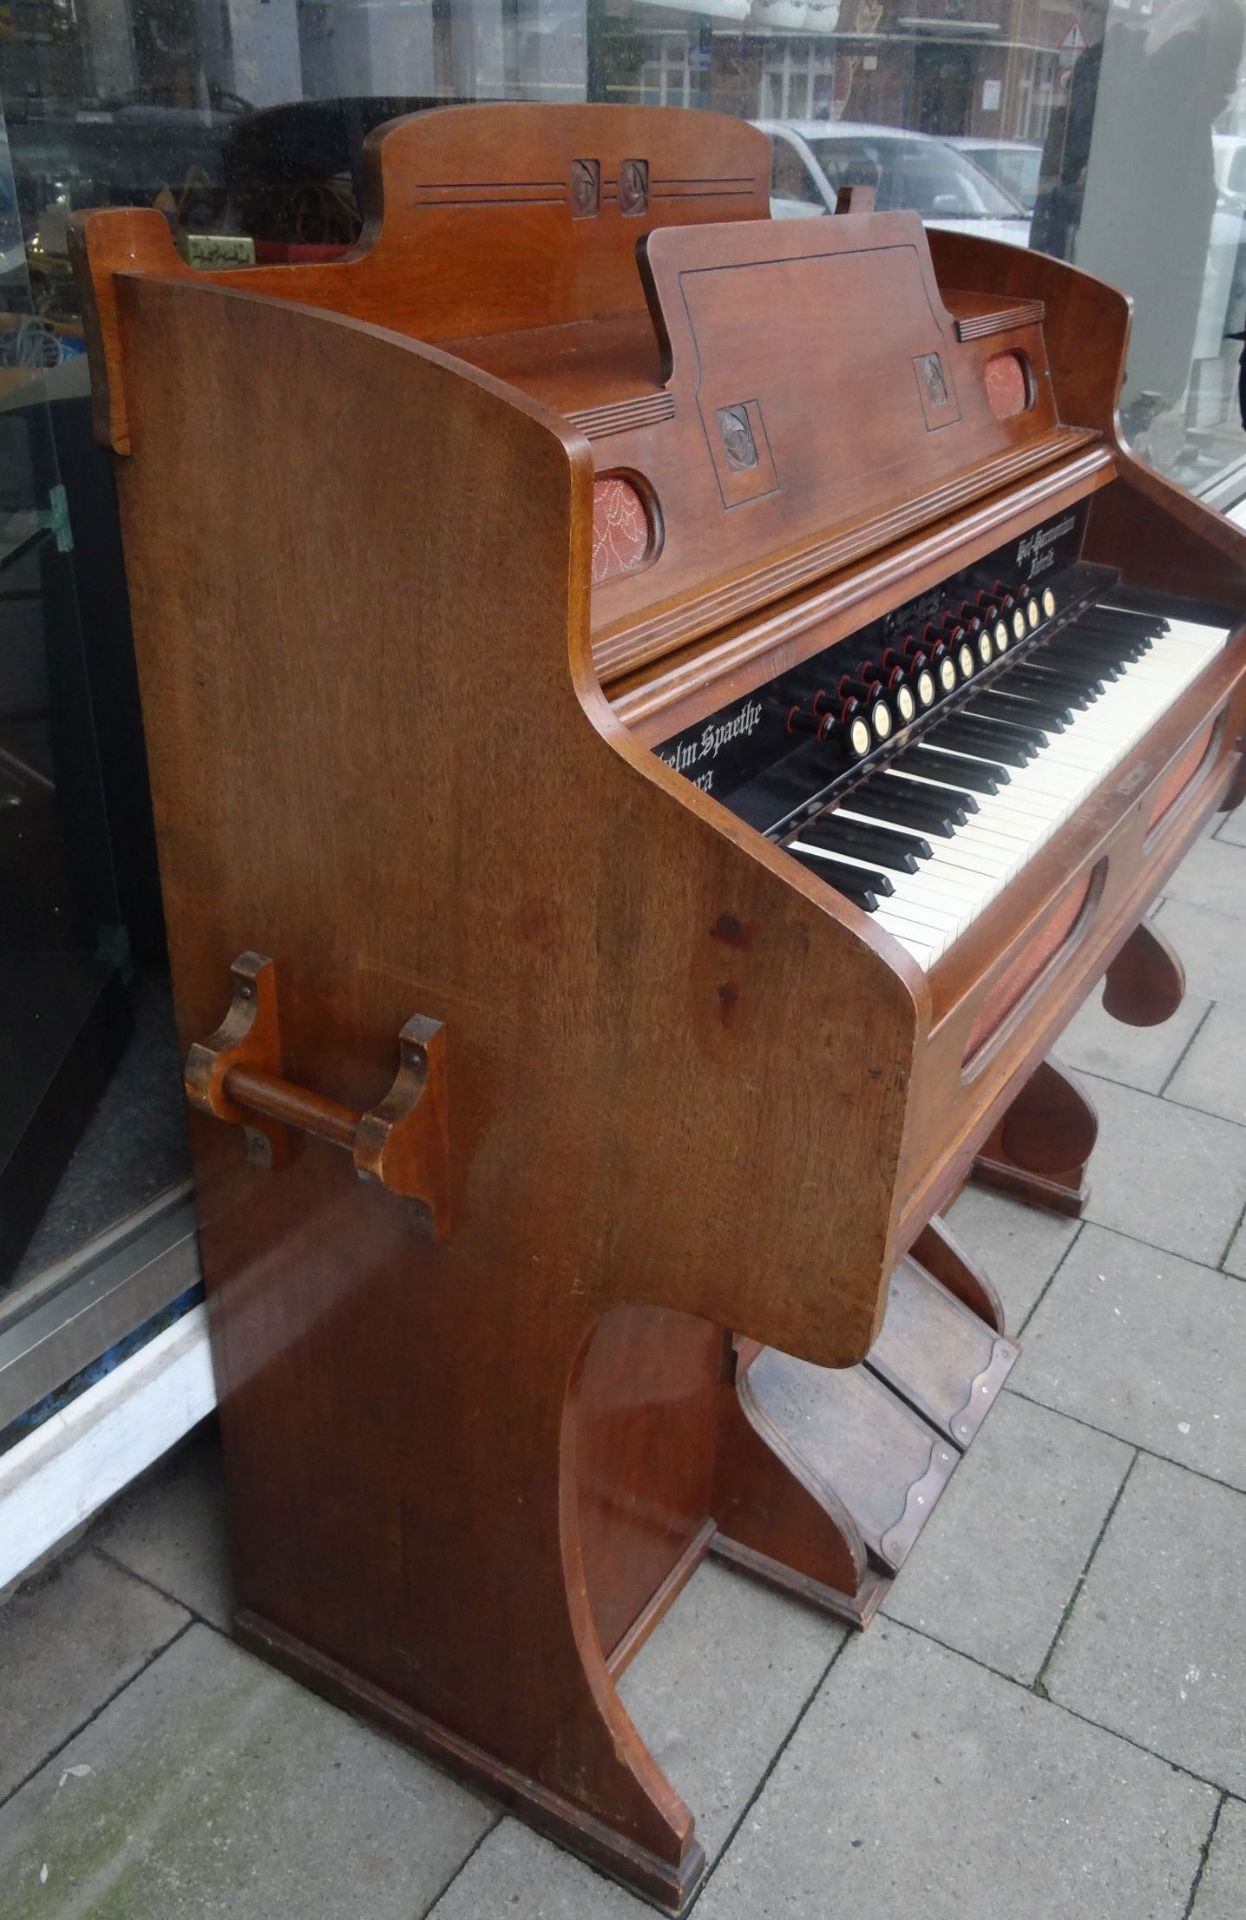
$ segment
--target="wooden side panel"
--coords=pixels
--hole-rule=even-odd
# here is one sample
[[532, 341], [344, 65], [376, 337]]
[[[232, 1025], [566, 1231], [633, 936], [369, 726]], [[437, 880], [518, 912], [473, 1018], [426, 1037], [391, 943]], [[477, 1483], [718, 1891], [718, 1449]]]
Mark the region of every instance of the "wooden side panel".
[[[625, 737], [593, 683], [583, 622], [591, 525], [590, 469], [546, 422], [435, 354], [349, 323], [196, 284], [122, 280], [122, 317], [144, 340], [131, 368], [137, 454], [120, 475], [180, 1010], [188, 1039], [217, 1025], [230, 961], [248, 946], [271, 953], [280, 971], [287, 1072], [294, 1081], [363, 1108], [388, 1084], [394, 1035], [413, 1006], [448, 1025], [455, 1242], [534, 1247], [590, 1313], [621, 1297], [680, 1307], [831, 1362], [868, 1344], [887, 1258], [891, 1190], [916, 1013], [907, 987], [838, 910], [790, 883], [783, 858]], [[833, 1015], [848, 997], [870, 1008], [851, 1058], [844, 1056]]]
[[[414, 1009], [446, 1023], [451, 1232], [434, 1246], [402, 1199], [356, 1179], [346, 1155], [308, 1137], [273, 1175], [244, 1164], [236, 1129], [192, 1116], [204, 1259], [234, 1510], [238, 1583], [252, 1638], [338, 1694], [343, 1671], [512, 1771], [484, 1774], [563, 1834], [600, 1819], [684, 1884], [695, 1865], [689, 1818], [632, 1732], [596, 1650], [577, 1501], [579, 1437], [564, 1404], [596, 1320], [621, 1300], [682, 1309], [835, 1365], [869, 1348], [883, 1304], [905, 1097], [919, 1021], [912, 992], [843, 913], [787, 878], [778, 856], [627, 738], [595, 687], [587, 628], [592, 469], [582, 444], [490, 382], [393, 335], [246, 294], [134, 275], [117, 287], [134, 452], [118, 473], [182, 1042], [210, 1034], [226, 1010], [230, 961], [248, 947], [271, 954], [280, 983], [284, 1069], [297, 1084], [362, 1110], [386, 1091], [396, 1032]], [[845, 1048], [842, 1007], [861, 1009]]]

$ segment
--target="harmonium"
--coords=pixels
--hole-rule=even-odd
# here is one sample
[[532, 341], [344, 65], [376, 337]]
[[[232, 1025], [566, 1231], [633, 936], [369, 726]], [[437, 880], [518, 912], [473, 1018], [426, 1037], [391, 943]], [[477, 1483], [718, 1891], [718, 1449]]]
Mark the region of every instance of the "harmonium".
[[971, 1173], [1075, 1212], [1096, 1127], [1092, 1108], [1045, 1054], [1093, 988], [1124, 1022], [1161, 1021], [1182, 996], [1181, 968], [1146, 921], [1149, 904], [1210, 816], [1244, 790], [1246, 536], [1133, 458], [1115, 415], [1130, 320], [1126, 297], [1053, 259], [941, 231], [849, 191], [832, 218], [771, 221], [767, 138], [708, 111], [495, 104], [417, 114], [372, 136], [370, 221], [343, 260], [199, 274], [182, 263], [158, 211], [91, 212], [74, 236], [89, 307], [98, 430], [116, 462], [194, 1152], [205, 1281], [231, 1500], [240, 1639], [266, 1658], [433, 1756], [673, 1914], [706, 1870], [693, 1819], [619, 1703], [617, 1675], [707, 1552], [865, 1626], [1016, 1358], [993, 1291], [941, 1218]]

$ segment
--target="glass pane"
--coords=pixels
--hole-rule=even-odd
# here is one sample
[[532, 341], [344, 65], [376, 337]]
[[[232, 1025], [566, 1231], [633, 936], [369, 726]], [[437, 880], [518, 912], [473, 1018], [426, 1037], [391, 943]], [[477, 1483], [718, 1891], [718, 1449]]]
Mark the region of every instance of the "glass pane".
[[8, 145], [0, 122], [0, 1231], [0, 1296], [4, 1291], [125, 1040], [130, 1015], [119, 964], [123, 942], [78, 606], [71, 523], [58, 446], [59, 408], [71, 387], [86, 405], [86, 367], [78, 324], [57, 322], [39, 310], [22, 235]]
[[[1038, 246], [1116, 281], [1134, 295], [1138, 314], [1124, 407], [1128, 429], [1145, 458], [1198, 486], [1242, 457], [1235, 335], [1246, 320], [1242, 222], [1246, 214], [1246, 100], [1237, 83], [1243, 29], [1235, 0], [1085, 0], [949, 0], [937, 10], [894, 11], [873, 0], [717, 0], [698, 11], [632, 0], [264, 0], [47, 0], [16, 10], [6, 50], [6, 102], [36, 309], [54, 326], [74, 321], [64, 239], [67, 207], [136, 203], [160, 207], [190, 258], [274, 261], [333, 256], [361, 232], [363, 138], [386, 118], [438, 102], [501, 98], [614, 101], [715, 108], [761, 122], [774, 139], [773, 212], [783, 217], [828, 211], [841, 184], [874, 183], [880, 207], [912, 207], [926, 220], [1013, 244]], [[6, 263], [17, 242], [11, 203], [7, 219]]]
[[[134, 939], [156, 882], [135, 767], [117, 778], [95, 827], [97, 859], [84, 866], [67, 835], [48, 660], [77, 661], [84, 679], [105, 652], [103, 598], [92, 575], [88, 596], [52, 539], [18, 553], [26, 532], [49, 533], [60, 466], [51, 417], [87, 402], [82, 332], [66, 245], [71, 209], [134, 204], [157, 208], [192, 264], [303, 261], [341, 256], [362, 233], [365, 137], [385, 120], [438, 103], [489, 99], [592, 100], [721, 110], [759, 124], [772, 138], [771, 213], [785, 219], [829, 214], [841, 186], [872, 184], [879, 209], [914, 209], [926, 222], [1004, 244], [1041, 248], [1122, 285], [1137, 310], [1122, 409], [1127, 432], [1145, 459], [1196, 488], [1215, 485], [1244, 457], [1238, 362], [1246, 319], [1246, 95], [1239, 83], [1243, 20], [1235, 0], [943, 0], [937, 9], [885, 7], [880, 0], [716, 0], [695, 10], [644, 0], [26, 0], [6, 15], [3, 91], [9, 146], [0, 159], [0, 527], [7, 553], [0, 753], [17, 754], [54, 813], [27, 896], [54, 911], [66, 947], [95, 953], [104, 927], [121, 928], [149, 961], [159, 954], [159, 931]], [[76, 460], [60, 501], [66, 524], [108, 518], [98, 470]], [[78, 791], [101, 788], [91, 728], [74, 766]], [[147, 875], [110, 903], [103, 896], [125, 872]], [[72, 638], [52, 650], [49, 619]]]

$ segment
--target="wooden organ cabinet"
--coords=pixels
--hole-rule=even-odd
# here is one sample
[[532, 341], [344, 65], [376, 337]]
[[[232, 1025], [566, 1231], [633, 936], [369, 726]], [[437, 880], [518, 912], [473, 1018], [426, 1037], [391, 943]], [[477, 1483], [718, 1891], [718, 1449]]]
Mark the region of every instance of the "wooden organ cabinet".
[[705, 1868], [691, 1817], [620, 1706], [613, 1679], [707, 1550], [865, 1625], [1014, 1360], [994, 1295], [939, 1218], [971, 1171], [1076, 1211], [1095, 1120], [1044, 1053], [1095, 984], [1125, 1021], [1163, 1019], [1181, 997], [1181, 971], [1145, 923], [1146, 909], [1211, 812], [1241, 793], [1246, 537], [1133, 459], [1114, 415], [1129, 322], [1125, 298], [1059, 263], [851, 204], [833, 218], [770, 222], [766, 138], [708, 112], [496, 105], [420, 114], [373, 136], [373, 219], [357, 252], [335, 264], [195, 274], [154, 211], [90, 213], [74, 239], [90, 302], [99, 434], [115, 448], [187, 1085], [245, 1645], [435, 1756], [673, 1912]]

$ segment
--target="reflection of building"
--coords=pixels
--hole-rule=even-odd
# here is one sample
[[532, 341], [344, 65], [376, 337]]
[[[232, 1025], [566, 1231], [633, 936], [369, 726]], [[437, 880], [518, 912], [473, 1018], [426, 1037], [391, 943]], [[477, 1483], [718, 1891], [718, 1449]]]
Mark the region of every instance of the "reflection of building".
[[781, 0], [753, 0], [742, 20], [746, 0], [719, 0], [702, 30], [691, 32], [687, 14], [646, 0], [620, 0], [605, 21], [607, 97], [684, 104], [704, 104], [763, 118], [850, 118], [944, 135], [976, 135], [1041, 142], [1076, 47], [1077, 10], [1064, 0], [842, 0], [838, 8], [808, 7]]
[[143, 95], [171, 108], [194, 110], [225, 94], [257, 107], [304, 98], [403, 93], [465, 97], [585, 98], [587, 0], [415, 0], [217, 0], [22, 0], [5, 38], [7, 105], [77, 104]]
[[705, 0], [694, 9], [641, 0], [273, 0], [78, 0], [31, 0], [22, 17], [43, 22], [45, 31], [10, 48], [24, 98], [95, 100], [142, 92], [173, 108], [201, 108], [224, 93], [257, 107], [303, 98], [405, 93], [452, 98], [608, 98], [706, 106], [767, 118], [852, 118], [947, 135], [981, 135], [1040, 141], [1073, 60], [1080, 30], [1075, 0]]

